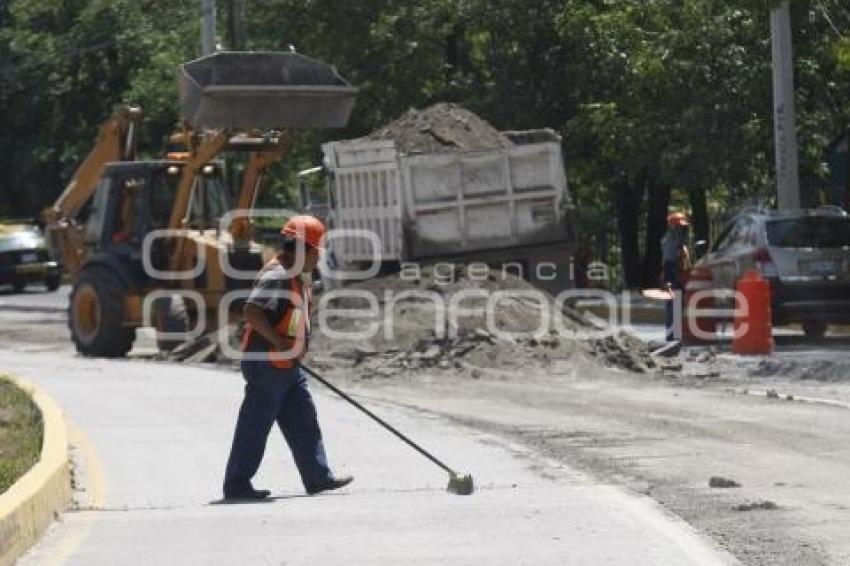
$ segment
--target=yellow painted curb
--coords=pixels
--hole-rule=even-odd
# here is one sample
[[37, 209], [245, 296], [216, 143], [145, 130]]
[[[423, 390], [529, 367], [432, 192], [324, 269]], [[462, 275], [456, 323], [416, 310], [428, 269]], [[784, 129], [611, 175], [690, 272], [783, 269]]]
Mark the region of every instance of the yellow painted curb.
[[0, 566], [9, 566], [33, 545], [56, 517], [69, 506], [72, 494], [68, 447], [68, 434], [64, 417], [56, 402], [43, 391], [28, 382], [12, 376], [6, 376], [21, 389], [29, 393], [41, 413], [44, 428], [42, 449], [39, 462], [0, 496]]

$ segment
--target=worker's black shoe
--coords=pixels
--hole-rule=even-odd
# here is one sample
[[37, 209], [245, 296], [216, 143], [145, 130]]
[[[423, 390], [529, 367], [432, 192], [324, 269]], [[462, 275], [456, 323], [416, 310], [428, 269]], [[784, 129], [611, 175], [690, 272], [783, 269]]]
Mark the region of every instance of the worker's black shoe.
[[352, 482], [354, 478], [351, 476], [342, 476], [340, 477], [335, 477], [321, 484], [307, 487], [306, 490], [309, 495], [314, 495], [324, 491], [335, 490], [343, 487]]
[[251, 488], [250, 489], [227, 491], [224, 494], [225, 501], [257, 501], [267, 499], [272, 493], [268, 490], [258, 490]]

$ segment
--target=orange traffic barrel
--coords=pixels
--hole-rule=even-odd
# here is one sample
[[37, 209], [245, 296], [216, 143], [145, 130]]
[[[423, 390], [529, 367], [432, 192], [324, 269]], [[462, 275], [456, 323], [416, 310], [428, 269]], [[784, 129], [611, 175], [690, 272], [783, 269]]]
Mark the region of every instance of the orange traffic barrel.
[[748, 355], [765, 355], [773, 353], [774, 345], [772, 334], [771, 309], [771, 292], [769, 282], [765, 279], [755, 270], [749, 270], [738, 282], [736, 289], [737, 293], [735, 300], [736, 309], [733, 327], [734, 333], [732, 344], [732, 351], [737, 354]]
[[701, 345], [714, 343], [716, 339], [716, 321], [711, 310], [714, 306], [714, 298], [706, 293], [695, 297], [696, 292], [709, 291], [713, 288], [713, 279], [709, 269], [702, 267], [697, 267], [691, 271], [685, 282], [683, 295], [681, 333], [683, 345]]

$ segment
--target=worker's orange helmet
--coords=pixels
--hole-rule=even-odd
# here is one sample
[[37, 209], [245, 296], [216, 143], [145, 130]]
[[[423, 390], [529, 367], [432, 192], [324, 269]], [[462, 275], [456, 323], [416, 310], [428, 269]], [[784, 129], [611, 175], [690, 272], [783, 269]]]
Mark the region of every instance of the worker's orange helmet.
[[325, 227], [319, 219], [309, 215], [296, 215], [288, 220], [281, 230], [281, 235], [299, 240], [321, 251], [324, 251], [324, 245]]
[[668, 215], [667, 220], [668, 226], [674, 227], [678, 227], [689, 226], [690, 224], [687, 217], [684, 213], [679, 212], [675, 212]]

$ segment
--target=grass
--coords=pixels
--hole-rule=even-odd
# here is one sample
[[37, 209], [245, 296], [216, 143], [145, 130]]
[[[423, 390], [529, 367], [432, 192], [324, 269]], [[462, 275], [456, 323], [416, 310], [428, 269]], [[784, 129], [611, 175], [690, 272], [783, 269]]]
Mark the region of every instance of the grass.
[[43, 432], [41, 413], [28, 395], [3, 376], [0, 376], [0, 493], [4, 492], [21, 476], [25, 473], [39, 460], [42, 442]]

